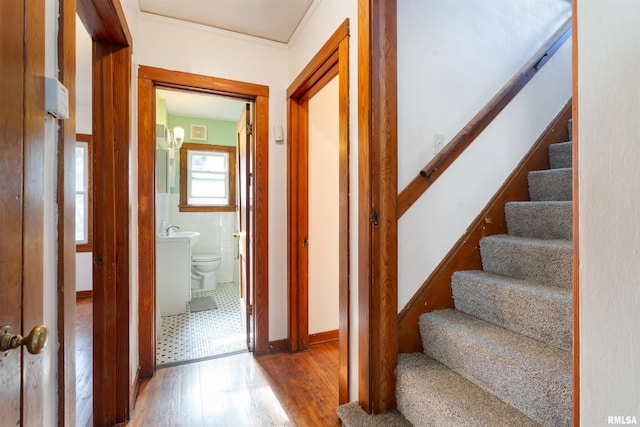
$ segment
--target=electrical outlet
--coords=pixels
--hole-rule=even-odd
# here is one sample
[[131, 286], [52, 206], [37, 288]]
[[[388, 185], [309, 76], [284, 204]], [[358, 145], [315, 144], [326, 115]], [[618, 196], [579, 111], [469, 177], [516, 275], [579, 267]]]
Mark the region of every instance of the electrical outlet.
[[444, 135], [442, 134], [434, 134], [433, 150], [433, 154], [435, 155], [439, 153], [443, 147], [444, 143]]

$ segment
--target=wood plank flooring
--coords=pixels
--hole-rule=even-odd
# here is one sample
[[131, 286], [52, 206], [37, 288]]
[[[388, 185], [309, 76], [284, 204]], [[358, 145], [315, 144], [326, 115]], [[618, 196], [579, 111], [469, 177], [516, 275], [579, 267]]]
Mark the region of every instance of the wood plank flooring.
[[92, 398], [93, 388], [92, 375], [93, 371], [92, 362], [93, 358], [92, 333], [92, 297], [86, 297], [77, 299], [76, 310], [76, 427], [92, 427], [92, 408], [93, 402]]
[[[307, 351], [296, 353], [278, 353], [255, 357], [249, 352], [196, 363], [186, 364], [158, 370], [152, 379], [142, 381], [131, 421], [125, 426], [183, 426], [187, 427], [210, 426], [256, 427], [261, 426], [291, 426], [310, 427], [341, 426], [336, 413], [338, 402], [338, 342], [314, 345]], [[78, 426], [92, 425], [90, 419], [88, 423], [78, 422]], [[79, 299], [79, 306], [85, 302]]]

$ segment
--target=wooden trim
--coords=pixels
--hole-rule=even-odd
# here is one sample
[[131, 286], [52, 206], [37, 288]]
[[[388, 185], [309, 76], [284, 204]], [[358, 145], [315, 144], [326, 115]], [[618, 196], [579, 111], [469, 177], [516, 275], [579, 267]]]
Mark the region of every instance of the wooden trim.
[[268, 353], [272, 353], [288, 351], [289, 349], [289, 340], [287, 339], [281, 339], [283, 340], [278, 340], [269, 342], [268, 347], [269, 350]]
[[128, 420], [130, 411], [130, 398], [132, 391], [130, 376], [130, 340], [122, 337], [130, 337], [129, 216], [129, 146], [130, 130], [129, 126], [131, 70], [131, 48], [93, 41], [93, 102], [94, 170], [102, 171], [94, 177], [94, 258], [93, 274], [94, 306], [94, 378], [94, 422], [98, 425], [110, 425]]
[[[395, 367], [397, 363], [397, 221], [396, 217], [397, 187], [397, 27], [396, 0], [359, 0], [358, 38], [359, 66], [359, 130], [359, 302], [359, 401], [368, 413], [380, 413], [395, 407]], [[373, 225], [369, 218], [373, 214], [377, 214], [377, 225]]]
[[155, 169], [155, 144], [149, 141], [155, 141], [155, 89], [152, 80], [138, 78], [138, 252], [138, 311], [139, 315], [138, 332], [139, 362], [139, 374], [141, 378], [150, 378], [156, 370], [155, 348], [156, 342], [156, 331], [154, 325], [156, 314], [156, 289], [154, 285], [156, 281], [156, 270], [155, 266], [156, 248], [155, 242], [156, 232], [155, 201], [156, 182]]
[[132, 47], [132, 39], [120, 1], [116, 0], [109, 0], [97, 2], [93, 0], [77, 0], [77, 13], [84, 25], [94, 40], [98, 40], [103, 43], [118, 45], [122, 47]]
[[129, 167], [131, 59], [131, 38], [120, 3], [116, 0], [110, 0], [98, 3], [91, 0], [77, 0], [77, 12], [93, 42], [93, 102], [94, 170], [101, 173], [94, 174], [93, 187], [93, 244], [94, 265], [93, 270], [94, 343], [93, 350], [93, 421], [95, 425], [111, 425], [127, 420], [131, 409], [132, 385], [130, 379], [130, 340], [121, 338], [130, 336], [130, 306], [129, 199]]
[[[211, 144], [191, 143], [185, 143], [180, 147], [179, 158], [180, 171], [179, 182], [179, 208], [180, 212], [235, 212], [237, 209], [236, 194], [236, 146], [224, 146]], [[188, 150], [216, 152], [226, 152], [229, 157], [229, 179], [228, 183], [229, 203], [223, 206], [199, 205], [188, 204], [187, 196], [188, 180], [187, 173], [188, 167], [187, 163], [188, 157]]]
[[345, 19], [339, 27], [335, 31], [290, 85], [287, 91], [287, 98], [299, 99], [314, 86], [316, 82], [320, 81], [322, 76], [339, 62], [339, 54], [338, 47], [343, 40], [349, 36], [349, 20]]
[[288, 313], [289, 325], [289, 348], [293, 351], [305, 350], [312, 342], [308, 332], [308, 247], [303, 243], [308, 233], [308, 101], [338, 75], [339, 161], [338, 169], [339, 225], [338, 237], [339, 311], [339, 403], [348, 403], [349, 373], [349, 170], [349, 20], [347, 19], [337, 29], [288, 88], [288, 126], [287, 163], [288, 254], [287, 258], [289, 307]]
[[547, 62], [571, 35], [571, 22], [569, 19], [549, 40], [487, 104], [420, 172], [398, 196], [397, 209], [397, 218], [399, 219], [457, 158], [493, 120]]
[[[75, 256], [75, 167], [75, 151], [76, 105], [72, 101], [69, 105], [69, 119], [59, 122], [60, 126], [58, 141], [58, 166], [56, 202], [58, 207], [57, 221], [58, 225], [57, 270], [57, 292], [58, 306], [57, 311], [58, 331], [57, 392], [58, 396], [57, 411], [58, 417], [57, 426], [73, 426], [76, 412], [75, 343], [75, 291], [76, 285]], [[58, 78], [68, 91], [69, 99], [75, 99], [76, 89], [76, 0], [61, 0], [59, 4], [58, 62], [60, 66]]]
[[339, 138], [339, 193], [345, 197], [340, 197], [339, 206], [340, 215], [339, 222], [339, 231], [340, 235], [339, 246], [339, 337], [339, 392], [338, 399], [340, 404], [345, 404], [351, 401], [349, 394], [350, 374], [350, 320], [350, 266], [351, 254], [349, 249], [351, 233], [349, 224], [350, 218], [350, 199], [349, 150], [350, 144], [349, 133], [350, 129], [349, 125], [350, 121], [349, 107], [350, 103], [349, 92], [350, 71], [349, 62], [349, 38], [345, 36], [339, 44]]
[[185, 81], [190, 82], [190, 90], [197, 92], [228, 96], [235, 98], [251, 100], [261, 96], [264, 97], [269, 97], [269, 87], [262, 85], [220, 78], [177, 71], [167, 70], [159, 68], [147, 66], [140, 66], [138, 72], [138, 78], [148, 79], [153, 81], [159, 86], [185, 89]]
[[580, 346], [580, 288], [579, 213], [580, 204], [579, 199], [579, 114], [578, 83], [579, 79], [578, 70], [578, 20], [577, 1], [572, 1], [572, 10], [573, 33], [572, 40], [572, 94], [573, 98], [572, 117], [572, 195], [573, 221], [572, 225], [573, 235], [573, 384], [573, 426], [579, 427], [580, 423]]
[[332, 341], [337, 341], [339, 338], [339, 330], [338, 329], [334, 330], [328, 331], [312, 334], [309, 334], [309, 346], [315, 345]]
[[[88, 147], [87, 158], [88, 178], [88, 190], [87, 194], [88, 202], [88, 218], [87, 225], [88, 223], [87, 235], [88, 233], [87, 243], [80, 244], [76, 244], [76, 252], [81, 253], [92, 252], [93, 246], [92, 248], [93, 239], [92, 241], [93, 229], [93, 176], [93, 137], [89, 134], [76, 134], [75, 139], [77, 141], [86, 142]], [[75, 236], [75, 229], [74, 234]]]
[[255, 134], [255, 158], [254, 231], [254, 307], [254, 355], [264, 354], [269, 351], [268, 274], [268, 179], [269, 119], [268, 114], [269, 90], [266, 86], [144, 66], [140, 66], [138, 72], [138, 169], [139, 289], [139, 358], [141, 379], [151, 377], [156, 370], [155, 355], [155, 160], [155, 87], [171, 87], [183, 90], [221, 95], [255, 102], [254, 130]]
[[288, 266], [288, 296], [289, 347], [291, 351], [298, 351], [306, 349], [308, 345], [308, 249], [304, 242], [308, 234], [308, 101], [288, 98], [288, 120], [287, 166], [288, 252], [287, 262]]
[[88, 298], [92, 298], [93, 296], [93, 290], [83, 290], [81, 291], [76, 291], [76, 300]]
[[505, 202], [529, 200], [527, 175], [530, 170], [549, 169], [548, 148], [550, 144], [568, 140], [566, 123], [571, 116], [571, 101], [569, 101], [556, 116], [515, 169], [462, 236], [399, 314], [398, 325], [399, 353], [422, 352], [422, 345], [418, 325], [419, 315], [435, 310], [454, 307], [451, 288], [451, 276], [455, 271], [474, 270], [482, 269], [479, 245], [480, 238], [490, 235], [502, 234], [507, 232], [504, 210]]
[[253, 350], [256, 355], [268, 353], [269, 337], [269, 266], [269, 259], [268, 232], [269, 228], [268, 215], [269, 199], [268, 195], [269, 165], [268, 159], [269, 155], [269, 94], [256, 96], [254, 118], [254, 163], [253, 167], [255, 179], [254, 192], [254, 224], [252, 224], [254, 232], [253, 252], [251, 256], [253, 263], [252, 273], [254, 286], [252, 299], [254, 312], [252, 329], [255, 335]]

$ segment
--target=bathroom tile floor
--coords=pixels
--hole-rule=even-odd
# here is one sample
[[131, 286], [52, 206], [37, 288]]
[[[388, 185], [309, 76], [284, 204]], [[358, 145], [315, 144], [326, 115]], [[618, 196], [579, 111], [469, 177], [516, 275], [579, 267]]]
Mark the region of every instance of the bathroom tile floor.
[[241, 318], [239, 292], [237, 284], [231, 283], [220, 283], [215, 291], [192, 291], [192, 298], [197, 297], [212, 296], [219, 308], [190, 313], [187, 302], [187, 313], [178, 315], [161, 317], [161, 326], [160, 337], [156, 352], [156, 361], [159, 368], [192, 361], [197, 361], [232, 353], [247, 351], [246, 338], [246, 332]]

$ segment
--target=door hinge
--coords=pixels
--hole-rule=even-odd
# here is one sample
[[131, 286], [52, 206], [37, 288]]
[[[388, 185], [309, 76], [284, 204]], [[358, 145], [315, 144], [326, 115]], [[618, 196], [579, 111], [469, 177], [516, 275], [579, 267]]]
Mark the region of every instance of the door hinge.
[[253, 135], [253, 126], [254, 125], [251, 124], [247, 125], [247, 135]]
[[102, 255], [96, 255], [94, 258], [94, 262], [93, 260], [94, 265], [98, 266], [102, 266], [103, 262], [103, 258]]
[[378, 226], [379, 223], [378, 212], [374, 210], [372, 214], [370, 215], [369, 219], [373, 226]]
[[252, 316], [253, 316], [253, 306], [251, 303], [248, 307], [249, 315]]

